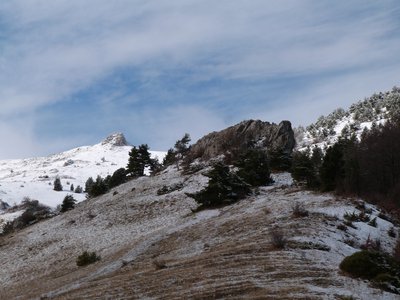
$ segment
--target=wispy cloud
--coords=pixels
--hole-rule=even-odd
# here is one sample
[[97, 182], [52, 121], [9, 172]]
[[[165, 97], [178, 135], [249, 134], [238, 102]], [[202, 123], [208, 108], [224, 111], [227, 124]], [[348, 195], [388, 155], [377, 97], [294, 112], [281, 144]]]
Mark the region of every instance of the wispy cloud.
[[[28, 142], [25, 148], [35, 154], [47, 151], [35, 142], [38, 135], [47, 141], [51, 150], [61, 146], [60, 141], [53, 141], [55, 127], [61, 129], [65, 141], [81, 141], [59, 124], [46, 124], [46, 120], [58, 118], [60, 124], [70, 119], [65, 106], [74, 105], [76, 111], [88, 112], [90, 107], [98, 119], [105, 118], [102, 125], [92, 129], [93, 139], [98, 139], [108, 131], [123, 130], [131, 140], [143, 141], [146, 131], [148, 142], [165, 149], [183, 132], [192, 130], [196, 137], [241, 119], [254, 117], [292, 119], [297, 123], [309, 123], [320, 108], [324, 114], [332, 107], [345, 106], [374, 90], [387, 89], [399, 80], [400, 63], [397, 58], [400, 48], [400, 39], [397, 33], [400, 28], [400, 4], [396, 1], [358, 1], [334, 3], [327, 1], [260, 1], [197, 1], [191, 0], [155, 1], [101, 0], [77, 1], [11, 0], [0, 3], [1, 34], [0, 51], [0, 123], [7, 124], [9, 132], [14, 130], [21, 114], [34, 116], [33, 120], [19, 136], [24, 137], [12, 147]], [[88, 121], [88, 117], [76, 118], [75, 126], [86, 127], [101, 121]], [[308, 112], [299, 116], [298, 112], [307, 105], [313, 106]], [[132, 119], [134, 124], [140, 124], [141, 131], [131, 129]], [[6, 118], [12, 118], [13, 122], [6, 122]]]

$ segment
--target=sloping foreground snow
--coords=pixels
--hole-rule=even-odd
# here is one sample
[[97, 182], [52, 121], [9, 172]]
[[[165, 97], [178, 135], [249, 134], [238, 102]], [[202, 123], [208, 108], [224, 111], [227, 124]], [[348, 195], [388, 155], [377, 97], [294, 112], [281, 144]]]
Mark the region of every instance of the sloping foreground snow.
[[[377, 228], [355, 221], [356, 229], [350, 229], [346, 232], [337, 229], [337, 225], [343, 223], [343, 213], [357, 211], [352, 200], [337, 198], [329, 194], [316, 194], [290, 186], [290, 176], [286, 174], [275, 174], [275, 186], [260, 188], [257, 194], [225, 208], [192, 213], [197, 204], [184, 193], [198, 191], [207, 184], [208, 179], [200, 174], [182, 177], [175, 169], [171, 168], [159, 176], [142, 178], [128, 182], [102, 197], [81, 202], [75, 209], [49, 220], [34, 225], [18, 233], [0, 239], [0, 299], [33, 299], [41, 297], [55, 299], [230, 299], [338, 299], [343, 296], [352, 296], [356, 299], [399, 299], [396, 295], [374, 289], [365, 282], [346, 277], [339, 270], [338, 265], [344, 257], [356, 251], [367, 239], [379, 237], [384, 250], [391, 251], [396, 241], [388, 236], [387, 231], [393, 225], [379, 218]], [[85, 250], [94, 251], [102, 257], [101, 261], [83, 268], [76, 267], [75, 258]], [[280, 250], [273, 247], [271, 240], [271, 231], [280, 231], [288, 240], [285, 249]], [[162, 196], [157, 196], [157, 190], [165, 185], [170, 186], [183, 182], [184, 188]], [[310, 212], [307, 217], [295, 218], [292, 214], [292, 205], [297, 202]], [[373, 217], [379, 212], [371, 207]], [[349, 240], [353, 240], [353, 246], [349, 246]]]

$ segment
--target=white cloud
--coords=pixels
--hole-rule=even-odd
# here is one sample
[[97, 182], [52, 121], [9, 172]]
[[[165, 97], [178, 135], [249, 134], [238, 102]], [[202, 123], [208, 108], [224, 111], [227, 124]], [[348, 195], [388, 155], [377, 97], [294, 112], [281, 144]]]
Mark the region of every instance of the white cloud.
[[[290, 94], [290, 99], [283, 99], [282, 111], [275, 109], [267, 113], [259, 112], [266, 107], [261, 103], [254, 109], [243, 107], [243, 118], [260, 116], [273, 119], [285, 113], [287, 119], [308, 123], [318, 110], [326, 110], [339, 105], [344, 106], [360, 96], [396, 83], [400, 69], [397, 57], [400, 49], [400, 40], [396, 34], [400, 26], [393, 13], [400, 9], [396, 1], [386, 1], [382, 4], [371, 1], [354, 1], [350, 3], [326, 3], [319, 1], [250, 1], [174, 0], [168, 1], [94, 0], [83, 1], [11, 0], [0, 3], [3, 34], [0, 44], [0, 124], [5, 124], [5, 118], [15, 114], [39, 112], [41, 108], [67, 99], [82, 90], [96, 86], [97, 82], [126, 67], [134, 69], [142, 84], [152, 79], [178, 70], [190, 70], [184, 80], [189, 94], [191, 84], [212, 79], [261, 81], [278, 80], [282, 77], [308, 76], [315, 81], [307, 84]], [[147, 115], [136, 115], [139, 121], [147, 124], [148, 135], [154, 134], [169, 141], [182, 131], [193, 131], [193, 135], [202, 134], [230, 122], [229, 118], [199, 103], [188, 102], [176, 103], [156, 120]], [[117, 91], [111, 91], [105, 96], [94, 101], [108, 108], [118, 101], [141, 103], [148, 100], [135, 95], [126, 95]], [[16, 148], [27, 140], [33, 153], [42, 147], [34, 144], [36, 131], [26, 130], [17, 134], [22, 137], [14, 142]], [[306, 102], [310, 107], [304, 115], [300, 116], [297, 107], [302, 108]], [[3, 132], [20, 128], [7, 124]], [[181, 111], [186, 111], [189, 118], [182, 117]], [[347, 99], [335, 104], [335, 99]], [[204, 90], [205, 98], [211, 92]]]

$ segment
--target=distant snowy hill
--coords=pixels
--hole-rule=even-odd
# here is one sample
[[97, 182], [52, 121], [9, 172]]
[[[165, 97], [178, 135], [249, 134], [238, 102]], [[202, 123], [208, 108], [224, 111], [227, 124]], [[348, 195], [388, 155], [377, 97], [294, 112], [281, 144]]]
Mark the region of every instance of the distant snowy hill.
[[[98, 174], [103, 177], [110, 175], [119, 168], [126, 167], [128, 160], [129, 152], [133, 146], [128, 145], [122, 133], [118, 133], [109, 136], [101, 143], [91, 146], [83, 146], [64, 152], [45, 157], [11, 160], [0, 160], [0, 200], [6, 202], [11, 205], [15, 203], [20, 203], [24, 197], [28, 197], [39, 200], [42, 203], [54, 207], [61, 203], [66, 194], [71, 194], [71, 185], [84, 187], [87, 178], [91, 177], [96, 178]], [[53, 190], [53, 183], [57, 175], [60, 179], [63, 186], [63, 191], [57, 192]], [[150, 151], [152, 157], [162, 160], [165, 154], [164, 152]], [[79, 201], [85, 199], [85, 194], [74, 193], [73, 197]]]
[[327, 116], [322, 116], [314, 123], [305, 128], [299, 127], [295, 129], [297, 148], [301, 150], [307, 147], [316, 145], [323, 149], [335, 143], [340, 136], [350, 136], [354, 134], [359, 137], [365, 128], [369, 129], [373, 126], [385, 123], [389, 119], [396, 115], [400, 115], [400, 88], [394, 87], [391, 91], [375, 94], [370, 97], [351, 105], [349, 109], [345, 110], [341, 108], [337, 109]]

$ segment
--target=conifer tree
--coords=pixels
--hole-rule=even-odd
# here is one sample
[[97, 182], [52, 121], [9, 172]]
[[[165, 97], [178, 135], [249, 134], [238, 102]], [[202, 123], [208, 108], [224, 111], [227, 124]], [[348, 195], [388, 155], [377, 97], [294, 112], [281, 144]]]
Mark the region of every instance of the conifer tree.
[[239, 159], [236, 165], [239, 169], [237, 175], [243, 179], [246, 182], [252, 186], [260, 186], [268, 184], [272, 182], [272, 180], [270, 176], [270, 172], [268, 158], [266, 151], [259, 149], [250, 149], [240, 155]]
[[137, 148], [134, 146], [131, 150], [129, 154], [129, 158], [128, 163], [126, 170], [128, 175], [132, 177], [137, 177], [144, 176], [144, 171], [146, 167], [150, 167], [151, 168], [153, 166], [154, 162], [151, 158], [149, 150], [149, 146], [146, 144], [142, 144]]
[[61, 209], [60, 212], [65, 212], [74, 208], [75, 206], [76, 201], [73, 197], [72, 195], [66, 195], [61, 205]]
[[54, 191], [62, 191], [63, 189], [60, 178], [58, 177], [56, 177], [55, 181], [54, 179], [53, 187]]
[[186, 193], [188, 196], [194, 199], [200, 205], [199, 209], [217, 207], [231, 204], [245, 197], [250, 192], [250, 188], [248, 184], [244, 182], [241, 178], [234, 173], [230, 171], [229, 167], [220, 162], [214, 165], [214, 167], [206, 176], [210, 178], [209, 182], [207, 187], [197, 193], [193, 194]]
[[89, 177], [86, 182], [85, 185], [85, 191], [86, 193], [90, 193], [90, 191], [94, 183], [94, 181], [92, 177]]

